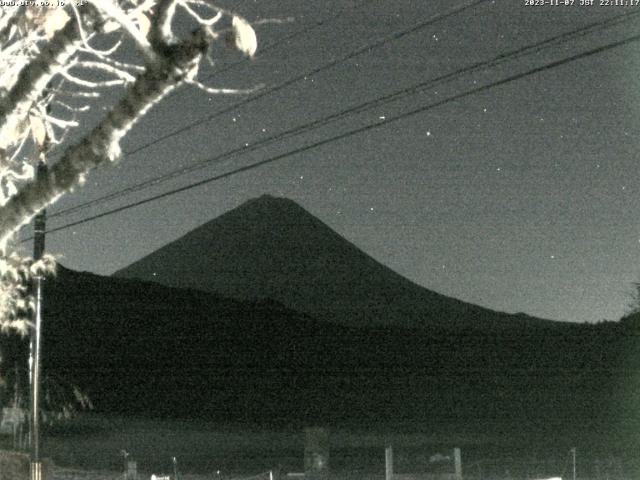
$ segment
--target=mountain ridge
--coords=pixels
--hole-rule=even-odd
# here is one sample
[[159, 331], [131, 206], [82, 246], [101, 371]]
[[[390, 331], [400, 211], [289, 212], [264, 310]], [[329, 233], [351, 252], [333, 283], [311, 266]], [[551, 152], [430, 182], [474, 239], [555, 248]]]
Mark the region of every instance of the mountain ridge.
[[361, 250], [291, 199], [263, 195], [248, 201], [191, 231], [130, 265], [114, 273], [114, 277], [142, 279], [180, 288], [194, 288], [241, 300], [265, 298], [272, 298], [295, 310], [320, 319], [348, 325], [370, 326], [375, 325], [391, 325], [412, 328], [474, 328], [481, 321], [492, 322], [492, 327], [531, 326], [542, 323], [560, 323], [523, 314], [510, 314], [471, 304], [427, 289], [402, 276]]

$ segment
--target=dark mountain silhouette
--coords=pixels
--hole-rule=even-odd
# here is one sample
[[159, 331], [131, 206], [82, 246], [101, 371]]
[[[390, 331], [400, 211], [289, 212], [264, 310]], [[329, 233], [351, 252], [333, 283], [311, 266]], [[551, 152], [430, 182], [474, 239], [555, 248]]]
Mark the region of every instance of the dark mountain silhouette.
[[[621, 418], [630, 429], [637, 428], [633, 389], [629, 390], [629, 372], [637, 368], [637, 341], [620, 325], [544, 325], [535, 329], [470, 330], [410, 329], [395, 327], [350, 327], [318, 320], [291, 310], [272, 300], [250, 302], [233, 300], [202, 291], [172, 288], [153, 283], [70, 271], [61, 267], [57, 278], [45, 281], [43, 365], [45, 375], [75, 382], [87, 391], [99, 410], [151, 416], [173, 416], [259, 423], [286, 423], [395, 422], [407, 424], [462, 425], [466, 427], [536, 429], [566, 433], [574, 429], [600, 432], [617, 427]], [[3, 367], [12, 368], [7, 349], [3, 349]], [[12, 342], [2, 335], [3, 347]]]
[[481, 328], [528, 327], [548, 322], [521, 314], [513, 315], [497, 312], [438, 294], [413, 283], [370, 257], [291, 200], [266, 195], [247, 202], [200, 227], [114, 274], [121, 278], [135, 278], [157, 282], [169, 286], [198, 289], [238, 299], [273, 299], [288, 307], [318, 319], [353, 326], [389, 325], [416, 328], [446, 327], [456, 329], [481, 326]]
[[[542, 432], [546, 435], [595, 435], [600, 442], [606, 433], [634, 435], [640, 426], [637, 404], [639, 361], [636, 321], [590, 325], [567, 324], [499, 313], [454, 300], [418, 287], [371, 259], [290, 201], [263, 197], [218, 218], [131, 267], [147, 271], [154, 280], [173, 278], [191, 288], [179, 288], [134, 278], [106, 277], [60, 268], [57, 278], [45, 281], [44, 298], [43, 367], [45, 376], [76, 382], [87, 391], [99, 411], [166, 417], [170, 416], [270, 424], [339, 424], [353, 421], [369, 426], [379, 422], [444, 429], [460, 427], [480, 431]], [[1, 335], [3, 368], [11, 369], [20, 352], [14, 340]], [[188, 285], [191, 268], [200, 280], [212, 279], [215, 287], [238, 298], [201, 290], [200, 281]], [[289, 306], [295, 302], [309, 308], [301, 313]]]

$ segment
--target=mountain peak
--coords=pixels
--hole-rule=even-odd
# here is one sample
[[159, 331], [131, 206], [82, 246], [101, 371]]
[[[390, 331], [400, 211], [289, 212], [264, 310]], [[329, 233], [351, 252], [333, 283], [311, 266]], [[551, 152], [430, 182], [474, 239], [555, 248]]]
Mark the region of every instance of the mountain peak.
[[249, 200], [245, 202], [245, 204], [254, 203], [286, 203], [297, 204], [294, 201], [286, 197], [280, 196], [276, 196], [269, 194], [264, 194], [260, 196]]
[[265, 194], [258, 197], [248, 200], [237, 207], [226, 213], [222, 216], [238, 214], [247, 210], [258, 212], [271, 212], [281, 214], [290, 214], [294, 213], [301, 215], [307, 215], [312, 216], [306, 210], [293, 200], [282, 196], [274, 196], [269, 194]]
[[353, 326], [388, 325], [415, 328], [469, 328], [488, 322], [494, 326], [537, 322], [537, 319], [507, 315], [447, 297], [418, 286], [370, 257], [291, 199], [263, 194], [210, 221], [118, 272], [116, 276], [148, 280], [174, 287], [199, 289], [242, 300], [273, 299], [288, 307], [318, 319]]

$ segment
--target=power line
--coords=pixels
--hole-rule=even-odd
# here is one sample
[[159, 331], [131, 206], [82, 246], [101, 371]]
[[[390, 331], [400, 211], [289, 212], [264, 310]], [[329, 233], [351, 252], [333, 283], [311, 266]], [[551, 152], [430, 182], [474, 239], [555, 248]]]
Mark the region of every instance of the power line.
[[[260, 55], [261, 55], [279, 46], [285, 42], [300, 36], [305, 35], [317, 28], [322, 26], [352, 10], [356, 10], [367, 3], [371, 0], [361, 0], [348, 7], [340, 10], [335, 14], [306, 25], [302, 28], [280, 38], [264, 47], [260, 47]], [[246, 60], [240, 60], [232, 63], [222, 68], [218, 69], [205, 77], [207, 80], [226, 72], [238, 66], [247, 64]], [[133, 150], [124, 152], [125, 155], [133, 155], [139, 151], [147, 148], [155, 143], [152, 143], [138, 147]], [[173, 90], [169, 95], [174, 97], [179, 95], [185, 91], [184, 88], [179, 90]]]
[[[181, 134], [197, 126], [205, 123], [221, 115], [260, 98], [280, 90], [300, 80], [311, 76], [361, 54], [370, 51], [396, 39], [401, 38], [411, 33], [474, 7], [490, 0], [474, 0], [442, 14], [438, 14], [424, 21], [418, 23], [406, 29], [394, 32], [373, 42], [348, 53], [343, 56], [283, 82], [235, 104], [208, 115], [189, 124], [126, 152], [125, 155], [133, 155], [156, 144]], [[85, 206], [78, 206], [50, 215], [50, 218], [68, 213], [72, 210], [81, 209]], [[109, 194], [109, 199], [114, 198], [113, 194]]]
[[[548, 63], [488, 84], [409, 111], [391, 118], [383, 122], [372, 123], [313, 143], [224, 173], [178, 188], [98, 214], [48, 230], [46, 233], [52, 233], [79, 225], [151, 202], [241, 173], [252, 170], [316, 148], [331, 143], [411, 117], [448, 103], [516, 81], [526, 77], [558, 67], [562, 65], [608, 51], [640, 40], [640, 35], [635, 35], [625, 39], [604, 45], [563, 59]], [[21, 244], [33, 238], [29, 237], [21, 241]]]
[[238, 154], [250, 152], [279, 141], [328, 124], [352, 114], [360, 113], [365, 111], [455, 79], [465, 74], [492, 67], [525, 55], [536, 53], [579, 36], [583, 36], [596, 30], [601, 30], [620, 23], [629, 21], [640, 15], [640, 11], [632, 14], [623, 14], [590, 24], [572, 31], [563, 33], [533, 44], [522, 47], [500, 54], [489, 60], [474, 63], [454, 71], [360, 104], [302, 125], [297, 126], [266, 138], [257, 141], [249, 146], [238, 147], [213, 157], [150, 179], [78, 205], [50, 214], [50, 217], [62, 216], [85, 209], [91, 206], [126, 195], [203, 168], [207, 166]]
[[442, 14], [435, 15], [406, 29], [394, 32], [326, 63], [257, 93], [231, 105], [155, 139], [126, 152], [125, 155], [133, 155], [156, 144], [183, 133], [222, 115], [259, 99], [288, 87], [299, 81], [331, 68], [339, 64], [351, 59], [422, 29], [481, 4], [491, 0], [473, 0]]

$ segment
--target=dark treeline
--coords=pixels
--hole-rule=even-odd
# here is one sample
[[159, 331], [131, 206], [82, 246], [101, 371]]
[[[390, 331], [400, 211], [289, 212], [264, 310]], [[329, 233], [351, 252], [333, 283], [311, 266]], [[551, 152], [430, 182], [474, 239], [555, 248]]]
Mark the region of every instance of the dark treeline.
[[638, 425], [637, 407], [640, 359], [637, 340], [638, 324], [633, 318], [594, 325], [540, 323], [493, 329], [480, 318], [474, 319], [478, 328], [448, 329], [357, 328], [317, 321], [270, 301], [240, 302], [193, 290], [175, 289], [150, 283], [104, 277], [61, 269], [57, 279], [47, 281], [45, 292], [44, 369], [48, 375], [78, 384], [88, 393], [98, 411], [161, 417], [180, 417], [271, 424], [379, 422], [486, 425], [537, 430], [578, 431], [589, 429], [621, 433]]

